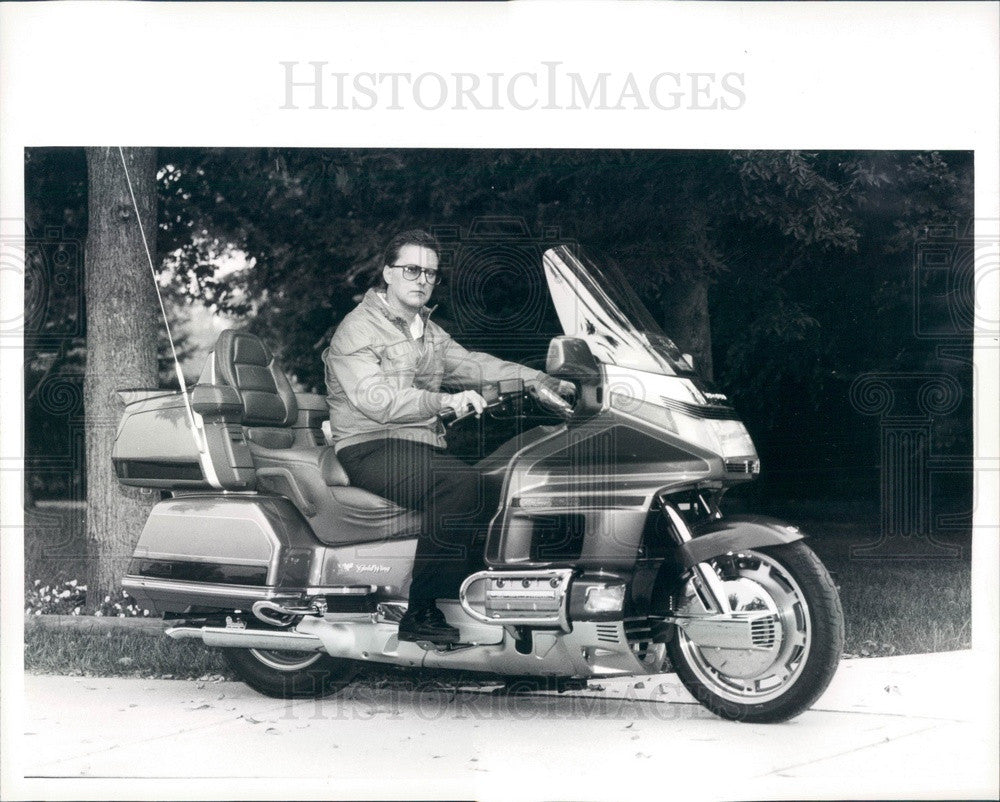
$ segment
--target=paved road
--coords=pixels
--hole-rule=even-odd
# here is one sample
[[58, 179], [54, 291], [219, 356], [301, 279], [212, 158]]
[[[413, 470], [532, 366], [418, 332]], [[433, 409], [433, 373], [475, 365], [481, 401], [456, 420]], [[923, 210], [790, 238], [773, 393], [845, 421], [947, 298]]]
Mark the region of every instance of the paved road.
[[8, 744], [19, 781], [7, 798], [53, 796], [72, 798], [153, 797], [292, 797], [512, 799], [618, 799], [650, 793], [696, 798], [897, 797], [995, 797], [997, 793], [997, 737], [995, 679], [979, 675], [981, 663], [969, 651], [844, 662], [830, 689], [813, 710], [784, 725], [731, 724], [715, 718], [694, 703], [671, 674], [604, 682], [586, 691], [511, 697], [478, 690], [404, 692], [358, 688], [325, 700], [287, 703], [262, 697], [236, 683], [26, 676], [23, 739]]

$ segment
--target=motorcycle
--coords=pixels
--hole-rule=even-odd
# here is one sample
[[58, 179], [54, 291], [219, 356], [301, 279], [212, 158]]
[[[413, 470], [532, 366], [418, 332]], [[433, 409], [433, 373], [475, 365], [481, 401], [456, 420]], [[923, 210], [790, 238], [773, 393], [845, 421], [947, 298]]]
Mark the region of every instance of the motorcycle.
[[[138, 540], [123, 586], [140, 604], [172, 621], [166, 636], [218, 646], [235, 673], [252, 688], [271, 697], [322, 696], [346, 687], [364, 663], [466, 670], [560, 682], [661, 672], [668, 664], [699, 703], [727, 720], [782, 722], [808, 709], [826, 689], [837, 667], [843, 644], [843, 615], [835, 585], [797, 527], [761, 516], [723, 516], [719, 503], [726, 490], [754, 479], [761, 467], [752, 441], [726, 396], [713, 391], [661, 330], [617, 269], [596, 264], [579, 248], [558, 245], [543, 254], [543, 275], [563, 332], [549, 343], [545, 372], [576, 386], [573, 403], [543, 391], [536, 400], [551, 415], [546, 423], [525, 428], [479, 464], [486, 482], [493, 482], [500, 499], [482, 548], [482, 564], [463, 581], [458, 599], [438, 602], [448, 622], [460, 631], [460, 643], [444, 646], [398, 640], [420, 522], [417, 514], [351, 485], [323, 431], [328, 406], [320, 395], [294, 392], [264, 342], [246, 332], [224, 330], [191, 391], [123, 390], [126, 405], [112, 457], [120, 483], [161, 492]], [[496, 387], [487, 410], [525, 419], [525, 388], [515, 380]]]

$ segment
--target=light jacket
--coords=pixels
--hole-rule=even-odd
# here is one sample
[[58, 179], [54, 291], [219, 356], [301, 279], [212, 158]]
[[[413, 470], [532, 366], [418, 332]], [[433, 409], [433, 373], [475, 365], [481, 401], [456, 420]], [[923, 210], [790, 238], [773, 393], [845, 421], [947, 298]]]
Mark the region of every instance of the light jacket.
[[389, 437], [421, 441], [441, 447], [445, 446], [444, 427], [436, 417], [449, 395], [440, 391], [442, 386], [479, 390], [486, 384], [504, 379], [545, 380], [545, 373], [480, 352], [470, 352], [452, 339], [440, 326], [428, 319], [433, 310], [425, 307], [419, 313], [425, 322], [422, 338], [413, 339], [408, 323], [398, 316], [370, 288], [356, 308], [347, 315], [338, 327], [329, 346], [323, 353], [332, 439], [336, 449], [378, 438]]

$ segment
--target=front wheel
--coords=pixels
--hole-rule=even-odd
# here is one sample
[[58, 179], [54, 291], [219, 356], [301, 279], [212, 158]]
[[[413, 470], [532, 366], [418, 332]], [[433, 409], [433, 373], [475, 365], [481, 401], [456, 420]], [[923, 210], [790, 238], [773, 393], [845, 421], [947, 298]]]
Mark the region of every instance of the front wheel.
[[223, 648], [222, 654], [226, 662], [242, 681], [261, 694], [277, 698], [317, 698], [330, 695], [346, 687], [358, 673], [358, 669], [352, 661], [335, 658], [319, 652], [234, 648]]
[[[808, 709], [827, 687], [836, 670], [844, 643], [843, 615], [839, 597], [831, 577], [816, 555], [801, 541], [776, 546], [746, 550], [712, 561], [723, 582], [734, 612], [771, 611], [777, 636], [748, 650], [697, 646], [679, 626], [667, 645], [668, 653], [681, 682], [701, 704], [725, 719], [760, 723], [785, 721]], [[682, 614], [699, 603], [690, 580], [678, 605]]]

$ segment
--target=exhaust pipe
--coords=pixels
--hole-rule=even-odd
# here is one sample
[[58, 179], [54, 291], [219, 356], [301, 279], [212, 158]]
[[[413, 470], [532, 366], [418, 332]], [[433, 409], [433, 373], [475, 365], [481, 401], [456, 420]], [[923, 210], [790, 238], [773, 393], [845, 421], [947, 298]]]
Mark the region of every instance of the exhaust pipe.
[[182, 626], [165, 629], [165, 634], [174, 639], [201, 639], [207, 646], [225, 648], [247, 648], [311, 652], [324, 651], [323, 641], [315, 635], [298, 632], [274, 631], [220, 627], [190, 627]]
[[347, 658], [356, 658], [358, 649], [353, 624], [348, 622], [338, 623], [326, 622], [319, 618], [314, 617], [301, 620], [296, 631], [266, 630], [229, 627], [209, 627], [179, 626], [166, 629], [165, 634], [174, 639], [199, 639], [209, 647], [265, 649], [310, 652], [324, 652], [334, 657]]

